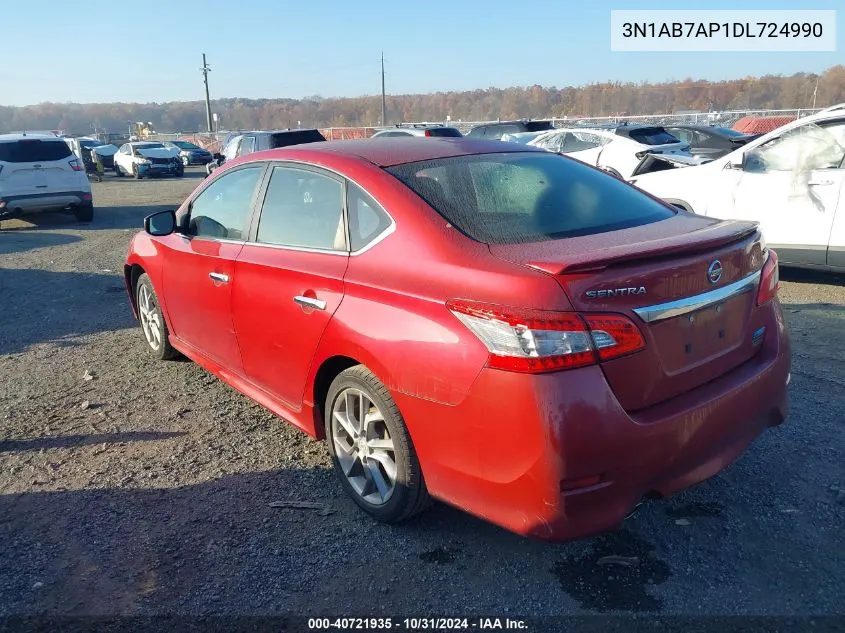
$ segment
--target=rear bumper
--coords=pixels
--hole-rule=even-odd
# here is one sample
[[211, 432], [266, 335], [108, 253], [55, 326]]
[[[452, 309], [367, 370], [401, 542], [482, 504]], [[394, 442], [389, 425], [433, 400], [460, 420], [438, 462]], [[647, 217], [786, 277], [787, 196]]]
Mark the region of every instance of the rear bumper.
[[0, 210], [0, 219], [7, 217], [13, 217], [25, 213], [63, 209], [72, 206], [80, 206], [92, 203], [91, 191], [62, 191], [39, 194], [11, 195], [0, 195], [0, 201], [4, 202]]
[[633, 415], [619, 405], [598, 366], [538, 376], [529, 376], [488, 369], [481, 371], [465, 401], [451, 408], [400, 393], [393, 394], [406, 419], [432, 495], [519, 534], [550, 540], [579, 538], [616, 527], [646, 495], [670, 495], [712, 477], [736, 459], [765, 429], [785, 421], [790, 360], [789, 343], [779, 305], [772, 306], [769, 332], [757, 356], [712, 382]]

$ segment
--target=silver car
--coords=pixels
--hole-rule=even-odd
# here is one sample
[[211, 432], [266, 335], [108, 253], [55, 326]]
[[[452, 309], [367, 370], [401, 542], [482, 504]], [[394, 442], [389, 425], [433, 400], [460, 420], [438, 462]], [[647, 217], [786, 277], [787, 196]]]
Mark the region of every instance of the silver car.
[[400, 124], [392, 128], [385, 128], [375, 133], [371, 138], [396, 137], [406, 137], [410, 136], [427, 137], [461, 137], [462, 135], [458, 129], [441, 125], [419, 124]]

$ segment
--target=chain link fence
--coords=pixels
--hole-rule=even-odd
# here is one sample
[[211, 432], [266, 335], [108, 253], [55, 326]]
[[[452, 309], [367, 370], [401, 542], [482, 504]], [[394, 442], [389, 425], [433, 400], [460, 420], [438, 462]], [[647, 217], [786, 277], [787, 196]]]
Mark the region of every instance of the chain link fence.
[[[800, 118], [818, 112], [821, 108], [811, 109], [799, 108], [797, 109], [752, 109], [702, 112], [678, 112], [669, 114], [637, 115], [622, 114], [602, 117], [548, 117], [541, 120], [551, 120], [555, 127], [580, 126], [589, 126], [627, 123], [637, 123], [661, 125], [686, 124], [713, 125], [732, 128], [743, 117], [780, 118], [784, 120]], [[214, 133], [201, 132], [157, 133], [150, 136], [149, 140], [163, 141], [186, 140], [212, 151], [219, 151], [228, 139], [233, 135], [244, 131], [230, 130]], [[356, 126], [320, 128], [321, 133], [329, 140], [367, 138], [383, 127]], [[501, 120], [475, 121], [457, 121], [448, 119], [441, 121], [428, 121], [406, 122], [404, 124], [429, 125], [442, 125], [454, 127], [466, 134], [474, 126], [499, 122]]]
[[[801, 108], [797, 109], [754, 109], [701, 112], [682, 112], [667, 114], [641, 115], [633, 115], [621, 114], [612, 116], [596, 117], [547, 117], [539, 120], [550, 120], [555, 127], [565, 127], [575, 125], [593, 126], [598, 125], [620, 124], [625, 122], [660, 125], [683, 124], [715, 125], [725, 127], [732, 127], [741, 119], [745, 117], [759, 117], [763, 118], [780, 117], [797, 119], [819, 111], [823, 108], [810, 109]], [[475, 121], [451, 121], [447, 120], [437, 123], [454, 127], [465, 133], [477, 125], [496, 123], [501, 120]]]

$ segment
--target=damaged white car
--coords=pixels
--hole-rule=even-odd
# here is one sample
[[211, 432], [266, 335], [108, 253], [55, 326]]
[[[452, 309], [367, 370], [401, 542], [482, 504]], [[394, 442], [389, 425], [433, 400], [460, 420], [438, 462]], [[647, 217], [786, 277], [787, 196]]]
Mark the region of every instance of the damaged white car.
[[637, 176], [629, 180], [634, 185], [684, 210], [716, 218], [758, 221], [769, 245], [777, 251], [782, 264], [801, 267], [845, 270], [845, 128], [845, 104], [841, 104], [785, 125], [716, 160], [697, 166], [684, 166], [658, 156], [660, 170]]
[[628, 178], [649, 169], [653, 156], [668, 156], [675, 157], [690, 164], [699, 164], [702, 160], [693, 158], [690, 154], [688, 144], [671, 135], [662, 126], [622, 124], [606, 128], [559, 128], [541, 133], [526, 144], [562, 154], [606, 171], [619, 178]]
[[117, 176], [130, 175], [137, 179], [156, 176], [168, 176], [182, 177], [184, 173], [184, 166], [179, 156], [168, 149], [160, 142], [131, 142], [123, 145], [114, 156], [114, 169]]

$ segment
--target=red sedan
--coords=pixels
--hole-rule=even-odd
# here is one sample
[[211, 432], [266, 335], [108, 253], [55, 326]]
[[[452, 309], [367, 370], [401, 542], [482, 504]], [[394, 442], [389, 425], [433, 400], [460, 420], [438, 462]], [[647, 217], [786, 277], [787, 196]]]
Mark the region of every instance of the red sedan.
[[777, 258], [753, 223], [722, 221], [681, 212], [596, 169], [558, 155], [522, 145], [464, 139], [411, 139], [332, 142], [250, 154], [215, 171], [176, 212], [153, 213], [131, 243], [125, 269], [126, 285], [150, 351], [162, 360], [182, 353], [242, 393], [319, 440], [326, 437], [340, 482], [359, 506], [380, 521], [407, 520], [436, 498], [518, 533], [551, 540], [579, 537], [615, 527], [647, 496], [665, 496], [713, 476], [740, 455], [763, 430], [785, 420], [789, 377], [789, 343], [779, 302]]

